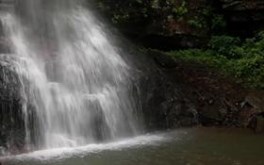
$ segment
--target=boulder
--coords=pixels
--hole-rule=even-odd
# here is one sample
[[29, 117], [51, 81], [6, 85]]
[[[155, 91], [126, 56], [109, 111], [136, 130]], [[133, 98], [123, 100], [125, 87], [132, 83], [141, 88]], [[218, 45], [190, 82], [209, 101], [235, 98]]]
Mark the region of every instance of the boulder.
[[250, 122], [249, 127], [255, 131], [257, 133], [264, 133], [264, 114], [259, 114], [261, 115], [255, 115]]
[[264, 116], [258, 116], [257, 115], [256, 120], [255, 132], [260, 133], [262, 132], [263, 134], [264, 130]]

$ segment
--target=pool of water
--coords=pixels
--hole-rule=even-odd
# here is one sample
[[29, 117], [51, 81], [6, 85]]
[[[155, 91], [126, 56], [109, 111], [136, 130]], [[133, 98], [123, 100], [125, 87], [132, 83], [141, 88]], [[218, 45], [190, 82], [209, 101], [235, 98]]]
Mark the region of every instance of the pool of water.
[[243, 130], [231, 129], [195, 128], [193, 129], [177, 130], [164, 133], [159, 133], [141, 136], [129, 139], [122, 139], [118, 141], [104, 144], [96, 144], [75, 148], [65, 148], [39, 151], [32, 153], [10, 157], [0, 158], [2, 165], [213, 165], [264, 165], [264, 135], [258, 134]]

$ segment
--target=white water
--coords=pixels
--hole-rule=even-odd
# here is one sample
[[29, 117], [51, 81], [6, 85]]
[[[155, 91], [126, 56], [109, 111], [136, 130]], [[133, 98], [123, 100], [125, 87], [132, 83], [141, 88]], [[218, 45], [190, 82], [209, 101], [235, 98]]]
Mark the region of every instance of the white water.
[[73, 147], [85, 145], [97, 142], [103, 140], [109, 140], [133, 135], [137, 134], [139, 129], [135, 120], [135, 107], [133, 99], [129, 94], [130, 82], [129, 67], [122, 58], [115, 47], [111, 43], [107, 37], [100, 22], [98, 22], [91, 12], [84, 8], [81, 1], [75, 0], [19, 0], [16, 12], [7, 12], [1, 16], [5, 31], [11, 46], [12, 54], [6, 55], [8, 58], [13, 70], [18, 74], [21, 86], [21, 101], [23, 105], [23, 110], [26, 132], [25, 141], [27, 149], [31, 150], [64, 147]]
[[134, 138], [126, 139], [120, 139], [119, 141], [108, 143], [96, 144], [92, 144], [84, 146], [71, 148], [66, 147], [62, 148], [55, 148], [53, 149], [36, 151], [31, 153], [23, 154], [14, 156], [0, 157], [0, 161], [7, 162], [20, 161], [24, 162], [29, 161], [39, 161], [43, 162], [48, 161], [56, 161], [74, 157], [84, 157], [90, 154], [94, 154], [99, 153], [103, 151], [109, 151], [107, 150], [113, 151], [131, 148], [134, 148], [148, 146], [155, 146], [171, 140], [167, 132], [162, 134], [149, 135], [139, 136], [138, 136]]

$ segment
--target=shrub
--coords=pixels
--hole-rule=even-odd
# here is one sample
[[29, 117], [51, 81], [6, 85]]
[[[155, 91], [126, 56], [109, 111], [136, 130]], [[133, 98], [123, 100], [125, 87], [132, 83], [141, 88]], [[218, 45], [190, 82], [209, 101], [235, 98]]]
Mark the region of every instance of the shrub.
[[264, 89], [264, 32], [260, 32], [257, 36], [253, 38], [247, 39], [242, 43], [238, 38], [234, 37], [226, 36], [218, 36], [212, 37], [212, 39], [209, 43], [207, 50], [198, 49], [194, 49], [177, 51], [169, 52], [168, 54], [174, 57], [189, 61], [193, 61], [204, 64], [219, 69], [219, 71], [228, 75], [236, 78], [240, 82], [242, 82], [245, 86], [255, 88], [260, 88]]
[[239, 58], [240, 56], [240, 54], [236, 54], [234, 51], [238, 50], [239, 47], [238, 47], [240, 43], [240, 39], [236, 37], [226, 36], [213, 36], [211, 40], [208, 45], [210, 49], [211, 49], [217, 52], [217, 54], [221, 54], [221, 55], [225, 56], [230, 59], [231, 58]]

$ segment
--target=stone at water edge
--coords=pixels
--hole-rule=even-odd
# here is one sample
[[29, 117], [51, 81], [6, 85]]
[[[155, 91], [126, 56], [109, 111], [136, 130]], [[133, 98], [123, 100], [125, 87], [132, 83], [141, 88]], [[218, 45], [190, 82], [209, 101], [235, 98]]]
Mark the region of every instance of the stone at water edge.
[[256, 133], [264, 133], [264, 116], [257, 116], [255, 120], [256, 120], [256, 124], [254, 129]]

